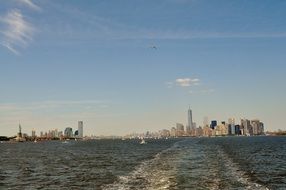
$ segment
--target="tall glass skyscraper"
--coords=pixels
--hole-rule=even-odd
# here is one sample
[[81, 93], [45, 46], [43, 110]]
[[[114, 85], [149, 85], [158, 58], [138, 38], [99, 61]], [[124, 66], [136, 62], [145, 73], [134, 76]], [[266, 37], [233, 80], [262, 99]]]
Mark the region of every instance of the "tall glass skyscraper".
[[78, 136], [79, 138], [83, 138], [83, 121], [78, 121]]
[[193, 129], [194, 128], [193, 124], [192, 115], [192, 111], [189, 107], [188, 114], [188, 127], [189, 125], [190, 129]]

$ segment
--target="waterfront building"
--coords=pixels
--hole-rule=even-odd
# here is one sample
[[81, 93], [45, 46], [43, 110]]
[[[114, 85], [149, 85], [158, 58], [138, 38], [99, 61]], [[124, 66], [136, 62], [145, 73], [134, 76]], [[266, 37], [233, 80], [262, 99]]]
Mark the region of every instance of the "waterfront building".
[[63, 135], [63, 131], [59, 131], [58, 133], [58, 137], [61, 138]]
[[228, 134], [231, 135], [235, 135], [235, 118], [229, 118], [228, 121]]
[[235, 125], [235, 118], [229, 118], [228, 120], [228, 124], [233, 125]]
[[200, 125], [196, 130], [196, 136], [200, 136], [198, 137], [204, 136], [204, 132], [202, 127]]
[[235, 125], [235, 135], [241, 135], [241, 134], [240, 127], [241, 129], [240, 125]]
[[264, 126], [262, 122], [259, 121], [261, 120], [255, 119], [257, 120], [253, 120], [252, 119], [251, 124], [253, 131], [253, 135], [262, 135], [264, 132]]
[[215, 129], [214, 129], [216, 137], [217, 136], [224, 136], [228, 134], [227, 126], [222, 124], [218, 125], [217, 125]]
[[173, 127], [172, 126], [170, 134], [172, 138], [173, 137], [176, 137], [176, 129], [177, 128]]
[[204, 137], [208, 137], [212, 135], [212, 129], [208, 126], [204, 126], [203, 129], [203, 135]]
[[22, 134], [22, 128], [20, 123], [19, 125], [19, 131], [15, 139], [16, 141], [21, 142], [26, 141], [26, 137], [29, 135], [25, 134]]
[[195, 123], [194, 121], [192, 127], [193, 125], [193, 129], [196, 129], [197, 127], [196, 121]]
[[189, 107], [188, 112], [188, 126], [191, 128], [189, 129], [194, 129], [192, 115], [192, 111]]
[[217, 125], [217, 121], [216, 120], [212, 120], [211, 123], [211, 124], [210, 128], [215, 129], [215, 128]]
[[241, 135], [245, 135], [248, 136], [253, 134], [252, 126], [251, 125], [250, 120], [246, 119], [241, 119], [241, 127], [243, 130], [243, 134]]
[[79, 138], [83, 138], [83, 121], [78, 121], [78, 136]]
[[31, 135], [31, 137], [34, 137], [32, 138], [36, 137], [36, 132], [33, 128]]
[[186, 125], [186, 135], [189, 136], [191, 135], [191, 130], [190, 126]]
[[203, 119], [203, 127], [208, 126], [209, 128], [209, 120], [207, 116], [206, 115]]
[[67, 127], [64, 132], [64, 136], [67, 138], [69, 138], [73, 137], [73, 132], [72, 128], [68, 127]]
[[177, 123], [176, 126], [176, 136], [181, 137], [179, 136], [184, 136], [185, 135], [184, 126], [183, 124], [179, 123]]
[[170, 135], [170, 131], [166, 129], [162, 129], [164, 130], [159, 131], [160, 136], [163, 137], [169, 137]]
[[59, 138], [59, 134], [58, 129], [55, 129], [54, 132], [54, 136], [55, 138]]
[[20, 123], [19, 126], [19, 131], [17, 135], [18, 138], [22, 138], [22, 128]]
[[230, 127], [231, 125], [231, 135], [235, 135], [235, 125], [231, 124]]

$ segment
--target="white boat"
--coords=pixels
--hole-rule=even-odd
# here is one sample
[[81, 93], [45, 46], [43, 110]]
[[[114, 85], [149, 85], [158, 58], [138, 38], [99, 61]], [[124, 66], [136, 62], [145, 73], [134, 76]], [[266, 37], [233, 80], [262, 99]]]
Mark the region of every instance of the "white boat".
[[145, 140], [143, 138], [140, 143], [141, 144], [146, 144]]

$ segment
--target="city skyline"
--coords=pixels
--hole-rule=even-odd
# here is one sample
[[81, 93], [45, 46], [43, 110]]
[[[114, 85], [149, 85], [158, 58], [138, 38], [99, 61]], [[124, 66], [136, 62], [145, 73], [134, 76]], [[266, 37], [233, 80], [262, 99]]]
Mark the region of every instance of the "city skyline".
[[79, 121], [84, 121], [84, 134], [109, 135], [123, 135], [132, 132], [154, 131], [173, 127], [177, 121], [185, 125], [189, 122], [185, 115], [189, 104], [193, 111], [191, 120], [199, 126], [203, 124], [207, 115], [209, 122], [214, 119], [222, 121], [233, 117], [237, 122], [244, 118], [259, 118], [264, 122], [266, 130], [285, 129], [283, 117], [286, 113], [286, 86], [286, 63], [285, 45], [286, 39], [285, 13], [286, 1], [226, 1], [187, 0], [131, 1], [97, 1], [16, 0], [12, 1], [0, 1], [0, 89], [0, 134], [10, 136], [17, 134], [19, 121], [26, 131], [46, 131], [53, 129], [76, 128]]
[[[220, 121], [215, 119], [208, 122], [208, 118], [204, 116], [203, 120], [202, 125], [197, 126], [196, 122], [193, 122], [192, 117], [192, 111], [190, 107], [187, 111], [187, 124], [185, 125], [180, 122], [176, 122], [176, 127], [173, 126], [170, 131], [168, 129], [164, 128], [157, 131], [145, 131], [140, 133], [135, 131], [134, 130], [132, 134], [142, 134], [146, 132], [146, 136], [149, 132], [156, 135], [152, 137], [181, 137], [183, 136], [188, 137], [192, 137], [205, 136], [203, 137], [218, 136], [241, 135], [246, 136], [265, 135], [265, 130], [264, 123], [257, 118], [249, 120], [246, 117], [240, 118], [240, 123], [234, 118], [229, 118], [227, 123], [225, 119]], [[130, 134], [125, 134], [121, 135], [115, 134], [108, 135], [96, 134], [91, 134], [83, 135], [83, 121], [78, 121], [77, 130], [73, 131], [73, 127], [67, 127], [63, 130], [56, 128], [51, 128], [46, 131], [38, 131], [41, 132], [37, 135], [36, 129], [33, 128], [30, 135], [26, 132], [22, 133], [22, 129], [21, 123], [19, 123], [18, 130], [17, 138], [22, 138], [23, 133], [26, 137], [34, 138], [36, 137], [49, 139], [68, 138], [79, 138], [81, 139], [85, 137], [105, 137], [112, 137], [129, 136]], [[256, 129], [262, 125], [262, 130]], [[143, 135], [142, 137], [136, 136], [143, 139]], [[222, 134], [221, 131], [225, 131]], [[270, 130], [266, 132], [271, 132]], [[252, 132], [248, 131], [251, 130]]]

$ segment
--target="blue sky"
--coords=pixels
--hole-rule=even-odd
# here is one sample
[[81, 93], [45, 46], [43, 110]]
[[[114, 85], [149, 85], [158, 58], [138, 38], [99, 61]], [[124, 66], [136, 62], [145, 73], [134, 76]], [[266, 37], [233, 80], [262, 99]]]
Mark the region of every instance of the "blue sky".
[[[241, 0], [236, 1], [222, 0], [214, 1], [208, 0], [124, 0], [120, 1], [88, 0], [83, 1], [71, 0], [16, 0], [6, 1], [2, 0], [0, 10], [0, 134], [11, 135], [16, 134], [19, 121], [28, 134], [34, 128], [38, 132], [56, 128], [63, 131], [66, 126], [76, 128], [78, 119], [84, 121], [86, 134], [106, 135], [113, 134], [124, 134], [132, 132], [154, 131], [165, 128], [170, 129], [176, 122], [187, 123], [187, 110], [190, 105], [193, 110], [193, 117], [198, 124], [202, 124], [204, 115], [210, 119], [226, 120], [230, 117], [235, 117], [238, 123], [240, 118], [261, 119], [268, 130], [285, 129], [284, 118], [286, 111], [286, 66], [285, 62], [286, 54], [286, 1], [255, 0], [251, 1]], [[156, 45], [157, 49], [151, 48]]]

